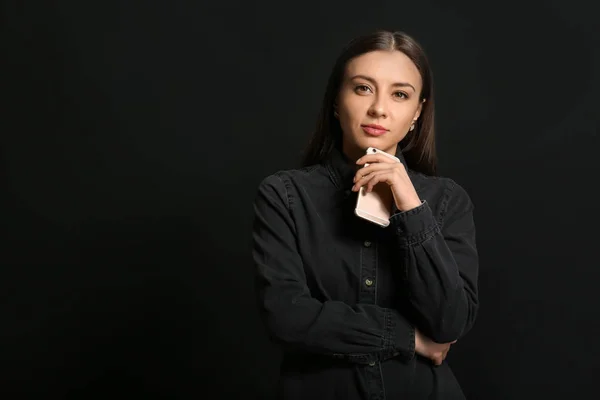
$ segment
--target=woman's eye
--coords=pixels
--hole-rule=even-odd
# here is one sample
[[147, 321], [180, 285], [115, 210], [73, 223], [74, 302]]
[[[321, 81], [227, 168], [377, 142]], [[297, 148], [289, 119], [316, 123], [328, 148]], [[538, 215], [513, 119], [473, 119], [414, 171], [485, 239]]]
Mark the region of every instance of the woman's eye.
[[407, 98], [409, 97], [405, 94], [407, 93], [401, 92], [396, 92], [395, 95], [396, 97], [403, 98]]
[[371, 91], [369, 87], [365, 85], [359, 85], [355, 88], [357, 92], [369, 92]]

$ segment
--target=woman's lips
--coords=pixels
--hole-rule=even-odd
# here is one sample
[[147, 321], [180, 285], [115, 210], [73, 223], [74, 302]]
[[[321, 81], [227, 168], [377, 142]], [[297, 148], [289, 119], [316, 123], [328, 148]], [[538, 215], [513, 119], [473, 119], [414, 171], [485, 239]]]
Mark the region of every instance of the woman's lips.
[[386, 133], [388, 131], [387, 130], [381, 127], [376, 127], [372, 125], [361, 125], [362, 129], [368, 134], [372, 136], [380, 136]]

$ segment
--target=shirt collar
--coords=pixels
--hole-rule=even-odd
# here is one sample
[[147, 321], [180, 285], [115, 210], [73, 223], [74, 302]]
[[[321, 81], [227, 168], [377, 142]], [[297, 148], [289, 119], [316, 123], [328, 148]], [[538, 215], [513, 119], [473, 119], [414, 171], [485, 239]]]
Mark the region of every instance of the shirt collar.
[[[335, 146], [327, 160], [327, 165], [335, 185], [339, 188], [348, 189], [353, 186], [353, 178], [357, 170], [355, 162], [347, 158], [343, 152], [336, 147]], [[399, 145], [398, 147], [395, 156], [399, 159], [404, 166], [408, 169], [405, 159]]]

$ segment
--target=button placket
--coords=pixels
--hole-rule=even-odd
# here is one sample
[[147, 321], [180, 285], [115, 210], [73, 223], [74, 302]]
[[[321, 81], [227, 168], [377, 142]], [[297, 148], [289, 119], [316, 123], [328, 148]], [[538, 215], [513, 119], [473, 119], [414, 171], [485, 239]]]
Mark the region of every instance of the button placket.
[[[378, 262], [377, 257], [377, 243], [367, 239], [360, 244], [360, 266], [361, 276], [359, 298], [361, 302], [369, 304], [376, 304], [377, 300], [377, 266]], [[365, 373], [369, 395], [369, 399], [376, 400], [383, 400], [385, 396], [383, 389], [383, 379], [379, 363], [375, 361], [370, 361], [366, 367]]]
[[376, 244], [369, 240], [364, 240], [361, 247], [361, 280], [359, 297], [362, 303], [376, 304], [376, 270], [377, 266], [376, 251]]
[[365, 373], [367, 380], [367, 384], [369, 392], [369, 399], [377, 400], [381, 400], [385, 399], [385, 394], [383, 388], [383, 378], [381, 372], [380, 364], [376, 362], [370, 362], [366, 368]]

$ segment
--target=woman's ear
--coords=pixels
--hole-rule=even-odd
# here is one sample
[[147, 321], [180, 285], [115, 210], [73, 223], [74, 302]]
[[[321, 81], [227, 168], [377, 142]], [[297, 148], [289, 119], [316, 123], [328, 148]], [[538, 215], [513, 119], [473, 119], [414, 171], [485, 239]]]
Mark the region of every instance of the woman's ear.
[[426, 99], [423, 99], [419, 104], [419, 105], [415, 114], [413, 118], [413, 121], [417, 121], [417, 120], [420, 116], [422, 111], [423, 105], [426, 101]]

